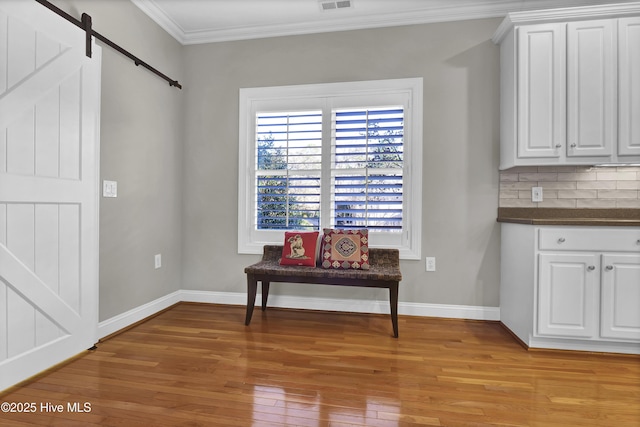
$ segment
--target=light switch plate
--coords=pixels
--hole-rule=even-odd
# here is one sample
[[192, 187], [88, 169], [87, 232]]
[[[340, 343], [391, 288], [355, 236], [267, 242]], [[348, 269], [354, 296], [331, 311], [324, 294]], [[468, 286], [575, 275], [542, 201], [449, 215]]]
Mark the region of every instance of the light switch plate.
[[108, 197], [113, 198], [117, 197], [117, 183], [116, 181], [112, 181], [104, 180], [103, 183], [103, 197]]

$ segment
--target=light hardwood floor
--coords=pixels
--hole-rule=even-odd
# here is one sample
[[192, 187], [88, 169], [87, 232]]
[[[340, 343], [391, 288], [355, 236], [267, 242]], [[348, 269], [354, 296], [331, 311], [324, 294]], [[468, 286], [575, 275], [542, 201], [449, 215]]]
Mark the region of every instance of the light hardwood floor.
[[[142, 324], [100, 343], [97, 349], [52, 370], [0, 396], [0, 402], [36, 403], [38, 411], [26, 414], [0, 413], [0, 425], [127, 426], [399, 426], [424, 425], [461, 426], [640, 426], [640, 357], [573, 352], [525, 351], [498, 323], [399, 316], [400, 338], [393, 339], [389, 316], [272, 309], [264, 313], [256, 310], [251, 326], [244, 327], [244, 307], [196, 304], [180, 304]], [[90, 403], [90, 412], [70, 413], [67, 405]], [[63, 405], [63, 413], [47, 413], [41, 409], [47, 403]]]

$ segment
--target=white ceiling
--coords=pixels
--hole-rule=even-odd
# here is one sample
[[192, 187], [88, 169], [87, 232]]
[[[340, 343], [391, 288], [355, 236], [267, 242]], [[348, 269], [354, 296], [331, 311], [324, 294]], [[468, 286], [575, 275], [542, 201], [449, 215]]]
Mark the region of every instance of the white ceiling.
[[382, 27], [506, 16], [508, 12], [613, 3], [626, 3], [630, 1], [582, 0], [351, 0], [352, 7], [323, 11], [319, 0], [130, 0], [183, 45], [279, 36]]

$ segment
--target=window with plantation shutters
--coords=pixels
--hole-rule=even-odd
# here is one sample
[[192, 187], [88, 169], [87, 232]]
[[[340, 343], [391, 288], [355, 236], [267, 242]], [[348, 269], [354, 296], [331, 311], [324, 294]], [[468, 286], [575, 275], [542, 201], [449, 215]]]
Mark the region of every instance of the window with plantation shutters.
[[368, 229], [370, 246], [399, 248], [402, 259], [420, 259], [421, 208], [422, 114], [422, 79], [401, 79], [377, 81], [244, 89], [240, 91], [239, 198], [238, 252], [243, 253], [261, 253], [264, 244], [282, 244], [285, 230], [319, 230], [325, 228]]
[[322, 111], [302, 111], [301, 112], [259, 113], [256, 119], [256, 199], [257, 229], [292, 230], [318, 230], [320, 225], [320, 181], [322, 162], [321, 152], [322, 148]]
[[333, 201], [331, 223], [332, 227], [346, 229], [367, 228], [371, 231], [401, 232], [403, 227], [403, 138], [404, 132], [403, 107], [395, 107], [336, 110], [333, 114], [334, 136], [331, 192]]

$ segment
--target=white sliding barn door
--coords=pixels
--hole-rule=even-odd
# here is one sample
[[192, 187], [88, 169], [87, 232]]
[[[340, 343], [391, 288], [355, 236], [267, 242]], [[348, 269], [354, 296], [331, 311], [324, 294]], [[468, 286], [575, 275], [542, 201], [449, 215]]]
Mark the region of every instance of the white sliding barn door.
[[100, 94], [100, 49], [94, 45], [92, 60], [86, 57], [84, 32], [34, 1], [0, 1], [0, 391], [91, 347], [97, 341], [98, 303], [99, 102]]

